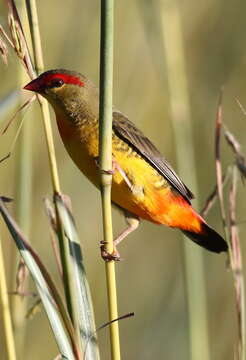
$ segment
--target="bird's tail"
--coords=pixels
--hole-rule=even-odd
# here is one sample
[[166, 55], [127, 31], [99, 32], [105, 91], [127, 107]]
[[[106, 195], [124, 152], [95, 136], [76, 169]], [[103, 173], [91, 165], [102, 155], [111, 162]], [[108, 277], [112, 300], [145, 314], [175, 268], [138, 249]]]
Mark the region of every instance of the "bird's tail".
[[224, 239], [214, 230], [207, 224], [203, 222], [200, 229], [199, 233], [185, 230], [182, 230], [183, 233], [193, 241], [199, 245], [205, 248], [210, 251], [218, 253], [228, 250], [228, 246]]

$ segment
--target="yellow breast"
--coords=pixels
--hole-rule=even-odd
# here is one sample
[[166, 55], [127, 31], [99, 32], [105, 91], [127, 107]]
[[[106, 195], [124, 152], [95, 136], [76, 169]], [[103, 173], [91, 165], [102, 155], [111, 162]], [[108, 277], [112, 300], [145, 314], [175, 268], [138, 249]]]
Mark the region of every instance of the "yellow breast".
[[[122, 169], [133, 186], [132, 191], [128, 186], [121, 174], [117, 171], [113, 174], [112, 183], [112, 201], [121, 207], [147, 220], [155, 221], [152, 216], [156, 211], [155, 192], [165, 188], [166, 184], [165, 179], [143, 159], [140, 155], [133, 151], [130, 146], [113, 134], [112, 151], [113, 157]], [[71, 158], [83, 173], [95, 186], [100, 187], [100, 181], [98, 169], [96, 162], [96, 158], [98, 158], [98, 122], [94, 121], [88, 122], [83, 125], [76, 127], [68, 121], [63, 118], [57, 118], [57, 122], [60, 134], [64, 144]]]

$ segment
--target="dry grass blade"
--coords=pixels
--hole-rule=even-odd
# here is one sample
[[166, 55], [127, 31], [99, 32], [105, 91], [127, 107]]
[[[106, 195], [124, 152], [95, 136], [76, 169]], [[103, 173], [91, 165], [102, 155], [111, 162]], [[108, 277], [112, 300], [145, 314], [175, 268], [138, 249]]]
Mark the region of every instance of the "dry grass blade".
[[49, 199], [48, 198], [44, 198], [44, 202], [45, 212], [48, 218], [52, 228], [55, 231], [53, 232], [57, 232], [57, 219], [54, 208], [53, 207]]
[[5, 0], [7, 4], [9, 11], [8, 16], [9, 24], [9, 28], [11, 36], [11, 41], [13, 45], [13, 47], [18, 57], [19, 57], [27, 72], [32, 79], [35, 77], [35, 73], [33, 67], [29, 50], [28, 49], [27, 43], [23, 30], [19, 16], [16, 7], [15, 2], [12, 0]]
[[236, 168], [234, 168], [232, 180], [229, 193], [229, 228], [231, 248], [231, 265], [234, 278], [234, 282], [236, 297], [236, 305], [238, 321], [239, 331], [237, 353], [237, 358], [240, 360], [245, 360], [245, 305], [244, 282], [240, 242], [236, 225], [236, 191], [237, 175]]
[[59, 274], [61, 279], [63, 280], [63, 270], [60, 256], [59, 249], [56, 239], [53, 233], [51, 231], [50, 237], [51, 235], [51, 243], [55, 258]]
[[0, 38], [0, 54], [2, 58], [5, 65], [9, 64], [8, 63], [8, 49], [4, 41]]
[[17, 140], [19, 136], [24, 122], [24, 118], [22, 118], [22, 119], [19, 126], [17, 130], [14, 138], [10, 147], [10, 150], [7, 155], [6, 155], [2, 158], [0, 159], [0, 163], [8, 159], [11, 155], [16, 144]]
[[132, 312], [121, 316], [117, 318], [107, 322], [100, 326], [96, 329], [94, 335], [93, 333], [89, 339], [88, 340], [85, 349], [84, 353], [83, 360], [86, 360], [86, 355], [89, 342], [91, 341], [93, 336], [99, 331], [103, 329], [111, 324], [115, 322], [117, 322], [121, 320], [126, 319], [135, 315], [134, 312]]
[[21, 258], [19, 262], [16, 277], [16, 293], [22, 295], [22, 297], [25, 292], [24, 287], [25, 289], [25, 281], [28, 275], [28, 271], [26, 267], [23, 259]]
[[227, 129], [226, 128], [224, 134], [226, 139], [228, 143], [232, 148], [235, 154], [238, 155], [236, 154], [241, 154], [240, 146], [239, 142], [238, 142], [233, 134]]
[[27, 110], [30, 105], [36, 98], [35, 94], [34, 96], [33, 96], [24, 103], [14, 114], [8, 122], [6, 126], [5, 126], [2, 131], [1, 129], [0, 135], [2, 135], [6, 133], [9, 127], [16, 118], [20, 113], [23, 109], [25, 109]]
[[10, 46], [14, 49], [14, 44], [4, 29], [0, 24], [0, 33], [5, 39]]
[[246, 164], [245, 157], [243, 156], [239, 156], [237, 159], [236, 163], [238, 168], [240, 172], [243, 177], [242, 178], [243, 180], [246, 176]]
[[[36, 99], [36, 97], [35, 95], [26, 102], [18, 109], [14, 115], [9, 121], [2, 131], [1, 130], [0, 135], [4, 135], [8, 129], [11, 124], [19, 113], [19, 112], [25, 108], [27, 109], [32, 102]], [[0, 163], [8, 159], [11, 155], [16, 144], [18, 138], [20, 134], [24, 120], [24, 114], [17, 130], [14, 138], [10, 147], [10, 150], [7, 155], [0, 159]]]
[[[203, 207], [201, 211], [200, 210], [200, 214], [202, 217], [206, 217], [208, 213], [213, 206], [218, 197], [218, 188], [216, 184], [213, 190], [207, 198]], [[228, 167], [225, 174], [222, 177], [222, 186], [224, 187], [226, 184], [231, 174], [230, 167]]]
[[55, 258], [57, 265], [58, 271], [62, 280], [63, 277], [63, 272], [61, 260], [59, 252], [59, 250], [54, 234], [58, 235], [57, 231], [58, 231], [57, 223], [57, 219], [56, 215], [55, 210], [50, 201], [48, 198], [45, 198], [44, 201], [45, 212], [49, 220], [51, 226], [51, 230], [50, 234], [51, 238], [51, 242]]
[[239, 100], [236, 98], [236, 101], [240, 108], [243, 114], [246, 115], [246, 110], [245, 109]]
[[240, 172], [243, 177], [246, 177], [246, 160], [244, 156], [241, 151], [241, 147], [240, 144], [233, 134], [227, 129], [226, 128], [224, 134], [228, 144], [230, 145], [235, 155], [236, 164]]
[[35, 315], [37, 313], [41, 311], [41, 300], [39, 297], [29, 309], [26, 314], [25, 318], [28, 319], [32, 319]]
[[10, 151], [9, 153], [0, 159], [0, 163], [1, 163], [8, 159], [11, 155]]
[[221, 159], [220, 144], [221, 140], [222, 118], [222, 102], [223, 90], [222, 88], [220, 94], [219, 98], [217, 111], [215, 123], [215, 155], [216, 171], [216, 175], [217, 189], [220, 207], [221, 217], [224, 230], [225, 238], [228, 244], [228, 234], [226, 222], [226, 215], [224, 202], [223, 191], [223, 183], [222, 168]]
[[11, 91], [2, 98], [0, 100], [0, 127], [5, 121], [5, 120], [9, 115], [9, 113], [12, 113], [13, 109], [15, 109], [19, 104], [20, 92], [16, 90], [12, 91]]

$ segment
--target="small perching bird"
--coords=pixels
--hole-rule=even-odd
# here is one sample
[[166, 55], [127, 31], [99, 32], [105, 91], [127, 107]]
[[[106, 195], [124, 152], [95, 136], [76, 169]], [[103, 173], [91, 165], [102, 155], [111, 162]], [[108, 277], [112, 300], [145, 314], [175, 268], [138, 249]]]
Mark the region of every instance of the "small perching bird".
[[[178, 228], [197, 244], [213, 252], [227, 251], [228, 247], [223, 238], [207, 224], [203, 218], [192, 208], [191, 201], [193, 194], [179, 178], [171, 167], [161, 154], [148, 138], [123, 114], [117, 110], [113, 110], [112, 154], [113, 160], [112, 169], [112, 202], [122, 209], [125, 213], [128, 226], [114, 241], [115, 249], [113, 254], [104, 255], [109, 259], [118, 259], [119, 256], [115, 246], [127, 235], [138, 227], [140, 218], [158, 224], [163, 224], [173, 228]], [[60, 69], [45, 72], [25, 86], [24, 89], [39, 93], [49, 101], [55, 111], [58, 128], [65, 147], [75, 163], [83, 173], [96, 187], [100, 188], [100, 179], [97, 161], [99, 154], [99, 95], [98, 90], [90, 80], [77, 72]]]

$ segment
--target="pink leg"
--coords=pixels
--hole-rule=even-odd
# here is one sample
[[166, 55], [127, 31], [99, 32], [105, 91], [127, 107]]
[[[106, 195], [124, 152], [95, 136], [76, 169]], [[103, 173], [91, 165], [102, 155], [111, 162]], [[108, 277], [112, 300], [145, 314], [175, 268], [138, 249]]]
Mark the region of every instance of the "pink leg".
[[124, 211], [125, 218], [128, 226], [114, 239], [114, 249], [112, 253], [110, 254], [106, 251], [104, 242], [102, 242], [101, 249], [101, 254], [102, 258], [106, 261], [110, 261], [112, 260], [116, 261], [120, 261], [120, 255], [117, 249], [117, 245], [127, 236], [132, 232], [138, 228], [140, 221], [140, 219], [135, 215], [127, 211]]
[[[124, 171], [116, 161], [114, 158], [112, 161], [112, 169], [110, 170], [102, 170], [104, 173], [113, 175], [117, 170], [121, 175], [132, 192], [134, 187], [133, 185], [128, 178], [125, 172]], [[99, 167], [98, 158], [98, 156], [95, 160], [97, 167]]]

